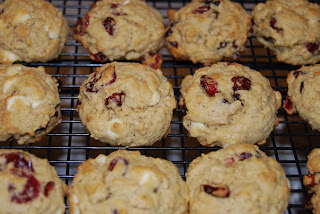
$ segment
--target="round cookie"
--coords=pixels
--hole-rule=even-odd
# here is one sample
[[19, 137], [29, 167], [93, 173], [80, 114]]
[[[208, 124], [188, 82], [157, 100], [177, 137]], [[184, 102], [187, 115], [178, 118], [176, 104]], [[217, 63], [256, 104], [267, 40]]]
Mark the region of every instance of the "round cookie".
[[191, 162], [186, 177], [186, 181], [189, 189], [190, 203], [189, 210], [190, 214], [203, 214], [216, 213], [241, 214], [256, 213], [271, 214], [284, 213], [289, 201], [290, 193], [290, 184], [280, 164], [276, 161], [269, 157], [256, 146], [247, 144], [235, 144], [229, 146], [225, 149], [202, 155]]
[[12, 137], [17, 140], [18, 144], [26, 144], [38, 141], [45, 135], [51, 131], [55, 126], [61, 122], [60, 101], [56, 79], [45, 73], [45, 69], [41, 66], [37, 68], [18, 65], [5, 65], [0, 65], [0, 141], [5, 141]]
[[226, 0], [195, 1], [194, 0], [176, 12], [172, 11], [168, 11], [168, 16], [171, 21], [166, 32], [166, 45], [169, 52], [177, 59], [181, 59], [190, 60], [195, 63], [211, 64], [220, 61], [224, 58], [228, 58], [232, 57], [235, 59], [239, 59], [239, 52], [245, 51], [245, 46], [247, 39], [247, 34], [251, 27], [251, 19], [247, 12], [242, 8], [240, 4]]
[[46, 159], [41, 159], [29, 153], [19, 150], [3, 150], [0, 150], [0, 213], [7, 214], [11, 213], [18, 214], [64, 214], [65, 210], [64, 195], [67, 190], [67, 186], [60, 180], [54, 168], [50, 165]]
[[96, 72], [91, 74], [87, 80], [83, 83], [80, 89], [79, 99], [80, 103], [78, 107], [79, 115], [83, 124], [88, 130], [93, 138], [112, 145], [120, 145], [128, 147], [152, 145], [155, 142], [160, 140], [170, 132], [173, 110], [176, 106], [176, 102], [174, 96], [172, 86], [164, 76], [160, 70], [155, 70], [147, 66], [136, 63], [122, 63], [115, 62], [106, 64], [96, 70]]
[[307, 167], [309, 174], [304, 176], [303, 181], [304, 185], [308, 187], [308, 195], [306, 201], [306, 208], [311, 210], [315, 214], [319, 214], [320, 212], [320, 184], [319, 186], [320, 180], [320, 149], [318, 148], [317, 148], [312, 150], [308, 157]]
[[296, 65], [311, 64], [317, 63], [320, 59], [320, 51], [319, 47], [320, 41], [320, 6], [315, 3], [311, 3], [306, 0], [270, 0], [265, 3], [261, 3], [257, 4], [253, 11], [253, 22], [254, 20], [253, 30], [257, 37], [258, 41], [275, 52], [278, 61], [284, 62], [288, 64]]
[[0, 5], [0, 63], [12, 63], [17, 61], [34, 62], [46, 62], [56, 58], [59, 56], [64, 46], [68, 33], [69, 28], [66, 20], [63, 16], [61, 12], [50, 3], [43, 0], [12, 0], [8, 1], [3, 1]]
[[274, 126], [278, 124], [277, 111], [281, 104], [281, 95], [278, 91], [273, 91], [267, 78], [263, 77], [259, 72], [252, 70], [248, 67], [235, 63], [221, 62], [211, 66], [198, 69], [193, 76], [189, 75], [182, 81], [181, 88], [182, 99], [178, 102], [185, 114], [183, 118], [183, 125], [189, 131], [189, 135], [196, 138], [203, 146], [220, 146], [224, 147], [236, 143], [248, 143], [253, 144], [257, 143], [262, 144], [266, 141]]
[[300, 69], [292, 71], [288, 74], [287, 80], [288, 86], [288, 94], [284, 108], [288, 114], [292, 114], [298, 112], [301, 117], [310, 124], [313, 129], [320, 130], [320, 101], [319, 97], [320, 89], [320, 66], [318, 63], [317, 65], [307, 66], [302, 66]]
[[109, 60], [117, 60], [122, 59], [131, 60], [138, 59], [147, 53], [156, 51], [162, 47], [164, 31], [163, 19], [160, 13], [155, 9], [148, 5], [145, 1], [137, 0], [121, 0], [117, 1], [111, 0], [100, 0], [94, 4], [88, 12], [80, 19], [78, 21], [73, 31], [73, 38], [81, 42], [84, 48], [88, 48], [90, 52], [90, 59], [103, 62]]
[[184, 214], [188, 213], [188, 191], [185, 183], [180, 176], [176, 166], [172, 163], [166, 160], [144, 156], [137, 151], [131, 151], [119, 150], [107, 156], [101, 154], [95, 159], [89, 159], [81, 164], [70, 188], [69, 196], [70, 214], [82, 214], [86, 213], [105, 214], [125, 213], [140, 214]]

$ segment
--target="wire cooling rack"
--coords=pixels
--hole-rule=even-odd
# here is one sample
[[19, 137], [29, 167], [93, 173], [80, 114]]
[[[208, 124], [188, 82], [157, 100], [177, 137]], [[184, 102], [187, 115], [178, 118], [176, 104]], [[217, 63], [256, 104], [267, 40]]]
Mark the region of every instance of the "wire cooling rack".
[[[79, 165], [89, 158], [94, 158], [99, 154], [106, 154], [125, 147], [113, 147], [90, 138], [82, 124], [75, 109], [80, 85], [96, 67], [103, 65], [90, 60], [88, 51], [82, 48], [81, 44], [72, 39], [71, 35], [67, 39], [66, 45], [59, 59], [46, 63], [36, 63], [24, 64], [30, 66], [45, 66], [47, 73], [61, 80], [63, 87], [60, 93], [62, 117], [62, 122], [49, 134], [42, 141], [26, 146], [18, 146], [14, 141], [0, 142], [0, 148], [22, 149], [34, 154], [41, 158], [47, 158], [56, 169], [60, 177], [66, 184], [70, 185]], [[320, 135], [318, 131], [313, 131], [308, 124], [297, 115], [289, 115], [282, 109], [278, 112], [280, 123], [271, 134], [266, 144], [259, 147], [282, 165], [291, 184], [291, 199], [286, 213], [291, 214], [309, 213], [304, 208], [304, 201], [307, 189], [302, 184], [303, 175], [307, 173], [306, 165], [307, 156], [312, 149], [320, 146]], [[202, 147], [196, 140], [189, 137], [182, 124], [182, 115], [180, 109], [175, 109], [172, 123], [172, 130], [168, 137], [148, 147], [131, 148], [130, 150], [138, 150], [144, 155], [166, 159], [172, 161], [178, 168], [183, 179], [190, 162], [202, 153], [206, 153], [219, 149]], [[273, 88], [281, 92], [284, 100], [287, 90], [286, 77], [290, 70], [299, 68], [277, 62], [273, 53], [258, 43], [255, 37], [249, 37], [248, 46], [237, 62], [259, 71], [268, 78]], [[163, 47], [161, 51], [164, 61], [162, 68], [164, 74], [173, 85], [176, 101], [180, 99], [180, 85], [182, 80], [186, 75], [193, 74], [201, 65], [183, 61], [175, 61]], [[94, 0], [52, 0], [51, 2], [63, 13], [71, 27], [76, 23], [77, 18], [82, 16], [91, 6]], [[168, 24], [167, 9], [178, 9], [184, 6], [189, 1], [166, 1], [155, 0], [146, 2], [158, 9], [163, 16], [166, 24]], [[264, 1], [250, 0], [237, 0], [251, 15], [253, 7], [258, 3]], [[68, 203], [66, 206], [68, 214]]]

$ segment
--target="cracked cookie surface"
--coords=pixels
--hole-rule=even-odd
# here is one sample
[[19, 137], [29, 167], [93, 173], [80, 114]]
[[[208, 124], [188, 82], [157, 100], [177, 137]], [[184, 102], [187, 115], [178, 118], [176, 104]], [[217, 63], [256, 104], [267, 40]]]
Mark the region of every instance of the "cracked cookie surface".
[[267, 78], [263, 77], [260, 73], [249, 68], [236, 63], [231, 63], [221, 62], [211, 66], [198, 69], [193, 76], [189, 75], [182, 81], [181, 88], [182, 97], [178, 103], [187, 114], [183, 117], [183, 125], [189, 131], [189, 135], [196, 138], [203, 146], [220, 146], [224, 147], [236, 143], [248, 143], [253, 144], [258, 143], [263, 144], [273, 129], [274, 126], [278, 124], [277, 111], [281, 104], [281, 95], [278, 91], [273, 91]]
[[125, 63], [113, 62], [104, 65], [91, 74], [87, 80], [81, 86], [79, 97], [80, 104], [78, 107], [79, 115], [83, 124], [88, 130], [93, 138], [112, 145], [120, 145], [128, 147], [150, 145], [166, 136], [170, 132], [173, 110], [176, 106], [176, 102], [174, 96], [172, 86], [164, 76], [160, 70], [155, 70], [147, 66], [136, 63]]
[[43, 0], [12, 0], [8, 1], [5, 1], [0, 4], [0, 63], [12, 63], [17, 61], [34, 62], [46, 62], [56, 58], [59, 56], [64, 46], [68, 33], [69, 28], [66, 20], [63, 16], [61, 12], [50, 3]]
[[131, 151], [119, 150], [106, 156], [101, 154], [96, 158], [87, 160], [80, 165], [70, 188], [69, 198], [71, 214], [82, 214], [87, 213], [122, 214], [126, 213], [135, 214], [186, 214], [188, 211], [188, 199], [187, 186], [180, 176], [176, 166], [172, 163], [166, 160], [144, 156], [137, 151]]
[[45, 69], [41, 66], [37, 68], [20, 65], [0, 65], [0, 141], [5, 141], [12, 137], [17, 140], [18, 144], [25, 144], [32, 143], [39, 140], [48, 133], [61, 122], [60, 102], [58, 90], [58, 85], [56, 79], [45, 73]]

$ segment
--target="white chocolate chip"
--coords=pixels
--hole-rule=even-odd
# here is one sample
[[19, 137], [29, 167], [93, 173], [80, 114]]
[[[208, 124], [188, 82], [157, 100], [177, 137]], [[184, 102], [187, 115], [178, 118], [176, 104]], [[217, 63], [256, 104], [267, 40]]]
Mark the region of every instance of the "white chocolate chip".
[[11, 110], [16, 103], [16, 102], [20, 102], [19, 101], [26, 105], [27, 106], [31, 106], [31, 104], [28, 98], [24, 96], [21, 96], [17, 95], [15, 96], [9, 97], [7, 100], [7, 109], [10, 110]]
[[72, 198], [74, 203], [77, 204], [78, 204], [79, 201], [76, 195], [73, 195]]
[[152, 98], [149, 104], [151, 106], [153, 106], [157, 104], [158, 102], [159, 104], [160, 98], [160, 94], [156, 91], [155, 91], [152, 96]]
[[9, 63], [19, 60], [19, 56], [18, 56], [12, 52], [5, 50], [0, 48], [0, 56], [2, 57], [2, 61], [5, 63]]
[[127, 0], [122, 4], [125, 5], [127, 4], [130, 3], [131, 0]]
[[119, 135], [112, 130], [115, 130], [115, 125], [118, 126], [122, 124], [122, 122], [117, 118], [115, 118], [111, 120], [107, 123], [107, 135], [113, 140], [115, 140]]
[[23, 23], [29, 19], [31, 19], [31, 16], [27, 13], [25, 9], [23, 9], [23, 8], [19, 10], [15, 16], [13, 22], [17, 24], [22, 23]]
[[195, 122], [191, 122], [191, 126], [190, 131], [192, 133], [197, 133], [201, 132], [205, 129], [205, 125], [201, 123]]
[[145, 184], [146, 183], [151, 179], [154, 177], [153, 173], [149, 172], [151, 171], [146, 171], [141, 178], [139, 182], [139, 184], [140, 186]]
[[49, 32], [49, 38], [52, 39], [57, 39], [59, 36], [59, 34], [51, 30]]
[[106, 156], [105, 156], [101, 154], [94, 160], [97, 162], [101, 164], [104, 164], [106, 160]]
[[4, 82], [2, 86], [2, 92], [5, 93], [11, 90], [10, 89], [10, 88], [15, 85], [15, 84], [17, 80], [16, 78], [10, 78], [5, 81]]

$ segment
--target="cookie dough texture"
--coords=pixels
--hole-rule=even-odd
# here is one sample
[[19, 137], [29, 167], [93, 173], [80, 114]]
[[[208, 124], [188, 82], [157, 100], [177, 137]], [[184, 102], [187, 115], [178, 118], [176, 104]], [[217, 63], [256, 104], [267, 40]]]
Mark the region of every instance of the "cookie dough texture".
[[95, 159], [90, 159], [81, 164], [70, 188], [69, 201], [71, 214], [97, 213], [112, 214], [116, 213], [121, 214], [184, 214], [188, 213], [188, 191], [185, 183], [180, 176], [175, 165], [166, 160], [144, 156], [137, 151], [131, 151], [119, 150], [107, 156], [101, 154]]
[[233, 214], [261, 213], [266, 214], [283, 214], [289, 202], [290, 192], [289, 180], [286, 177], [283, 169], [278, 162], [269, 157], [256, 146], [247, 144], [235, 144], [221, 150], [202, 155], [191, 162], [186, 177], [186, 181], [189, 189], [190, 201], [190, 206], [189, 210], [190, 214], [224, 213]]
[[88, 130], [93, 138], [112, 145], [120, 145], [128, 147], [150, 145], [166, 136], [170, 132], [173, 110], [176, 106], [176, 102], [174, 96], [172, 86], [164, 76], [160, 70], [155, 70], [147, 66], [136, 63], [122, 63], [115, 62], [106, 64], [96, 70], [96, 72], [91, 74], [87, 80], [83, 83], [80, 89], [79, 100], [81, 104], [78, 108], [79, 113], [82, 123]]
[[[183, 118], [183, 125], [189, 131], [189, 135], [196, 138], [203, 146], [220, 146], [225, 147], [231, 144], [238, 143], [246, 143], [253, 144], [258, 143], [263, 144], [268, 137], [274, 126], [278, 124], [277, 111], [281, 104], [281, 95], [278, 91], [273, 91], [267, 78], [263, 77], [260, 73], [240, 64], [220, 62], [211, 66], [198, 69], [193, 76], [189, 75], [182, 81], [181, 90], [182, 97], [179, 102], [182, 108], [186, 108], [186, 114]], [[214, 88], [214, 94], [209, 95]]]
[[63, 16], [61, 12], [50, 3], [43, 0], [8, 0], [10, 1], [5, 1], [0, 4], [0, 63], [12, 63], [17, 61], [34, 62], [46, 62], [56, 58], [59, 56], [64, 46], [68, 33], [69, 28], [66, 20]]
[[65, 212], [64, 195], [67, 190], [67, 186], [60, 180], [54, 168], [50, 165], [46, 159], [41, 159], [29, 153], [19, 150], [7, 150], [1, 149], [0, 154], [0, 213], [5, 214], [64, 214]]
[[[297, 111], [302, 118], [310, 124], [313, 129], [320, 130], [320, 101], [319, 97], [320, 89], [320, 66], [318, 63], [317, 65], [307, 66], [302, 66], [300, 69], [292, 71], [288, 74], [287, 80], [288, 86], [288, 95], [286, 103], [284, 107], [289, 114], [295, 113]], [[285, 108], [288, 102], [288, 98], [292, 103], [292, 109]]]
[[245, 51], [245, 44], [247, 40], [247, 34], [251, 27], [251, 19], [247, 12], [242, 8], [240, 4], [227, 0], [215, 1], [196, 1], [194, 0], [176, 12], [173, 15], [169, 14], [171, 22], [166, 31], [166, 45], [169, 52], [177, 59], [191, 60], [194, 63], [211, 64], [220, 61], [224, 58], [233, 58], [237, 59], [239, 56], [239, 52]]
[[60, 102], [58, 90], [58, 85], [56, 79], [45, 73], [45, 69], [41, 66], [37, 68], [23, 66], [21, 65], [0, 65], [0, 141], [5, 141], [12, 137], [17, 140], [18, 144], [26, 144], [41, 140], [41, 138], [55, 128], [55, 126], [61, 122]]
[[117, 1], [109, 0], [100, 0], [94, 4], [88, 12], [80, 19], [78, 21], [73, 31], [73, 38], [81, 42], [84, 48], [88, 48], [91, 54], [91, 59], [98, 61], [117, 60], [121, 59], [132, 60], [137, 59], [151, 51], [156, 51], [162, 47], [164, 38], [164, 29], [163, 18], [159, 12], [144, 1], [138, 0], [121, 0]]
[[306, 0], [270, 0], [265, 3], [261, 3], [257, 4], [253, 11], [253, 18], [254, 22], [253, 29], [257, 37], [258, 41], [275, 52], [278, 61], [284, 62], [288, 64], [296, 65], [311, 64], [317, 63], [320, 59], [320, 52], [319, 48], [320, 40], [320, 7], [318, 4], [309, 2]]
[[318, 148], [312, 150], [308, 157], [307, 167], [309, 174], [304, 176], [303, 181], [304, 185], [308, 187], [308, 196], [306, 202], [306, 208], [311, 210], [315, 214], [319, 214], [320, 212], [320, 184], [319, 186], [320, 180], [320, 149]]

